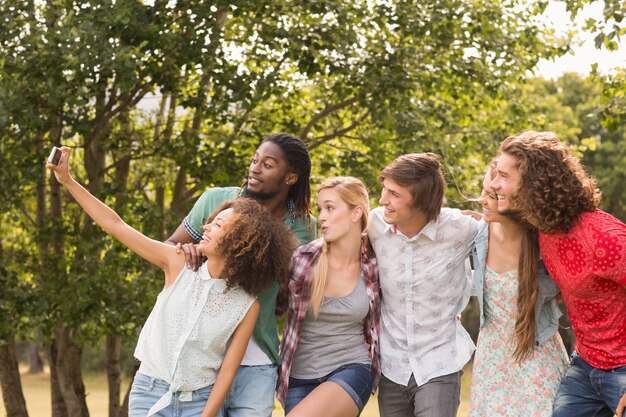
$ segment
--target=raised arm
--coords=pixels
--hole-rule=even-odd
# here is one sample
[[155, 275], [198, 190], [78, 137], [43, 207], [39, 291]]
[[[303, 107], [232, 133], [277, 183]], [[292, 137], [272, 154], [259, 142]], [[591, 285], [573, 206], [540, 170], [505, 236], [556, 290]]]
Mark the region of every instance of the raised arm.
[[214, 417], [217, 413], [227, 394], [237, 371], [240, 365], [253, 332], [260, 309], [260, 304], [256, 299], [233, 334], [232, 339], [226, 353], [215, 382], [203, 411], [200, 417]]
[[62, 147], [62, 155], [57, 166], [47, 163], [46, 167], [53, 170], [58, 181], [65, 187], [84, 210], [104, 231], [117, 239], [135, 253], [164, 270], [166, 277], [166, 285], [174, 280], [184, 265], [183, 256], [177, 255], [174, 247], [150, 238], [144, 235], [124, 222], [118, 214], [94, 196], [76, 181], [72, 177], [69, 172], [69, 162], [71, 149], [67, 147]]

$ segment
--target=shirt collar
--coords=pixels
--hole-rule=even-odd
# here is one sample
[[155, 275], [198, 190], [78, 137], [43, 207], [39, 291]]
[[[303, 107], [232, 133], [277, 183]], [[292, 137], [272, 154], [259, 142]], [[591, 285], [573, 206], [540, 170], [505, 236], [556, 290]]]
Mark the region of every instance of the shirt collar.
[[321, 248], [324, 242], [323, 238], [318, 238], [308, 243], [302, 244], [299, 250], [302, 253], [310, 254], [314, 254], [318, 252]]
[[[422, 235], [428, 238], [433, 241], [436, 239], [439, 222], [439, 216], [434, 220], [432, 220], [425, 225], [421, 232], [412, 238], [406, 238], [409, 240], [417, 239], [418, 237]], [[406, 237], [397, 227], [395, 224], [389, 224], [382, 220], [384, 225], [383, 234], [392, 234], [401, 235]]]
[[[320, 252], [324, 242], [323, 238], [318, 238], [308, 243], [302, 244], [298, 250], [301, 254], [314, 255]], [[361, 260], [369, 258], [371, 256], [368, 252], [368, 248], [364, 239], [361, 239], [361, 245], [360, 252]]]
[[208, 263], [205, 261], [198, 269], [197, 273], [200, 279], [204, 281], [212, 281], [212, 285], [217, 289], [221, 291], [225, 290], [227, 283], [225, 279], [216, 278], [212, 277], [208, 269]]

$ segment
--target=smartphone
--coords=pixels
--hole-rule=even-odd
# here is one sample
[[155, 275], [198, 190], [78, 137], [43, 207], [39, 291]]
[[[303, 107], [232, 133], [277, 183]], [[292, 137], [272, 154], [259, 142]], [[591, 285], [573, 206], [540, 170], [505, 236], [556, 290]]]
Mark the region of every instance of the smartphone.
[[47, 161], [47, 162], [52, 164], [54, 165], [58, 165], [62, 152], [58, 147], [54, 146], [52, 149]]

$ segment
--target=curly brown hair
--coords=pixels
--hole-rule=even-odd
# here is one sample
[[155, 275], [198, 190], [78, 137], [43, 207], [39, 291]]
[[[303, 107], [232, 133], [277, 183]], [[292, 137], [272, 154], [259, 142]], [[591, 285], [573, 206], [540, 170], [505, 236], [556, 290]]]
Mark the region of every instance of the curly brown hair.
[[521, 181], [516, 195], [512, 197], [512, 203], [519, 207], [523, 218], [535, 225], [540, 232], [547, 233], [568, 232], [582, 213], [594, 211], [598, 207], [601, 197], [601, 193], [597, 186], [595, 178], [588, 175], [578, 159], [574, 156], [569, 148], [552, 132], [527, 131], [504, 139], [500, 147], [500, 153], [505, 153], [514, 157], [521, 176]]
[[276, 220], [257, 201], [250, 199], [239, 199], [222, 203], [207, 220], [209, 224], [221, 211], [231, 208], [235, 214], [229, 221], [227, 234], [218, 243], [219, 250], [225, 258], [225, 265], [221, 276], [227, 280], [227, 289], [238, 285], [251, 295], [256, 295], [275, 281], [281, 284], [288, 280], [289, 267], [292, 253], [297, 246], [297, 242], [293, 234], [281, 223]]

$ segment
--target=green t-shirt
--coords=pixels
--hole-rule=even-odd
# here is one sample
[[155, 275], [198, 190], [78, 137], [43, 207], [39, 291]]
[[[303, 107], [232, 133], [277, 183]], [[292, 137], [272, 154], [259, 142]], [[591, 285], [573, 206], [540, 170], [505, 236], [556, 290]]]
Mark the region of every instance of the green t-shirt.
[[[257, 297], [260, 303], [260, 310], [254, 331], [254, 336], [258, 345], [274, 363], [280, 363], [280, 357], [278, 351], [279, 343], [275, 313], [277, 295], [280, 287], [277, 282], [260, 292]], [[225, 201], [237, 198], [241, 189], [237, 187], [217, 187], [206, 190], [199, 198], [192, 209], [183, 221], [183, 225], [193, 239], [199, 241], [202, 237], [203, 232], [202, 227], [205, 223], [207, 218]], [[286, 216], [282, 223], [291, 230], [301, 243], [307, 243], [315, 238], [316, 220], [312, 215], [310, 231], [307, 219], [296, 218], [293, 222], [290, 216]]]

